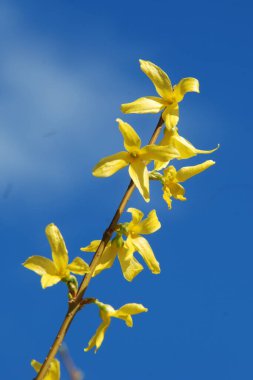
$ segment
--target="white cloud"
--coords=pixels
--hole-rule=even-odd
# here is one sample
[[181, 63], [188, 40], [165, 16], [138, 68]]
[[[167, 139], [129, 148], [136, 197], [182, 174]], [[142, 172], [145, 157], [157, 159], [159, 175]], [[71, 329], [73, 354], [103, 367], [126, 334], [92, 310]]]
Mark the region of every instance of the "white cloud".
[[[66, 64], [62, 61], [62, 52], [57, 52], [57, 47], [52, 47], [52, 41], [47, 41], [40, 36], [32, 35], [30, 30], [26, 30], [22, 15], [13, 7], [1, 4], [0, 9], [0, 15], [1, 32], [5, 42], [1, 51], [0, 74], [0, 161], [1, 178], [0, 185], [4, 186], [13, 181], [20, 183], [20, 188], [31, 187], [40, 187], [43, 182], [44, 191], [47, 186], [53, 187], [53, 183], [57, 184], [57, 189], [62, 182], [67, 191], [66, 180], [70, 176], [73, 186], [73, 180], [79, 181], [78, 177], [73, 179], [72, 171], [73, 165], [77, 164], [77, 154], [86, 145], [87, 154], [92, 151], [91, 146], [87, 141], [92, 135], [96, 135], [92, 122], [93, 114], [97, 111], [94, 99], [99, 103], [105, 102], [104, 94], [95, 95], [96, 88], [93, 88], [92, 77], [95, 73], [96, 68], [87, 67], [87, 63], [83, 62], [83, 71], [79, 70], [81, 66], [79, 61], [77, 66]], [[97, 141], [99, 147], [104, 141]]]

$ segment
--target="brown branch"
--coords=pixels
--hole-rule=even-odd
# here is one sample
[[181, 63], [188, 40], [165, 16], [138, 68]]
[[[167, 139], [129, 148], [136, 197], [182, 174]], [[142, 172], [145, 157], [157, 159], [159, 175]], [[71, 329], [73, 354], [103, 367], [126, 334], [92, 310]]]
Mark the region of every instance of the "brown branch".
[[[42, 380], [46, 374], [48, 370], [50, 364], [53, 358], [54, 358], [60, 347], [71, 323], [77, 313], [83, 306], [82, 298], [90, 282], [93, 273], [107, 244], [108, 243], [123, 212], [125, 208], [127, 203], [131, 196], [135, 188], [133, 181], [131, 180], [118, 208], [117, 209], [108, 228], [104, 232], [102, 239], [92, 259], [90, 266], [90, 272], [85, 275], [80, 285], [75, 299], [71, 300], [69, 303], [68, 311], [56, 337], [42, 366], [35, 380]], [[161, 115], [153, 133], [150, 139], [149, 144], [154, 144], [156, 141], [161, 131], [163, 124], [163, 120]]]

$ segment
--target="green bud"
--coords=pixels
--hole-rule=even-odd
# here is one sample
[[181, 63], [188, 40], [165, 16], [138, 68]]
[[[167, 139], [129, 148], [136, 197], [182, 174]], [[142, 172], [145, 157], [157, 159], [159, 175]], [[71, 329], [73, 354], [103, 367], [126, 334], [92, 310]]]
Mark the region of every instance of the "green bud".
[[124, 241], [121, 234], [117, 234], [116, 237], [111, 241], [115, 243], [118, 248], [120, 248], [124, 245]]
[[69, 276], [61, 280], [66, 283], [67, 287], [68, 287], [69, 293], [68, 292], [69, 299], [72, 299], [77, 293], [78, 287], [78, 283], [77, 278], [73, 275], [69, 275]]

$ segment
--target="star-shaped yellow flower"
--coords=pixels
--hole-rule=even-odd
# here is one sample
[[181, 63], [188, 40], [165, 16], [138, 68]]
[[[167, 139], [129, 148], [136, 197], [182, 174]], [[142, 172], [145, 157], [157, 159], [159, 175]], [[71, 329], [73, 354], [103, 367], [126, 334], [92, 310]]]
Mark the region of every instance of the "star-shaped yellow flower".
[[53, 224], [50, 224], [46, 227], [45, 232], [48, 240], [52, 251], [52, 260], [45, 257], [39, 256], [33, 256], [28, 258], [23, 265], [27, 268], [33, 271], [41, 276], [41, 280], [42, 288], [46, 288], [55, 284], [62, 280], [66, 281], [69, 277], [71, 272], [75, 274], [82, 275], [89, 272], [89, 266], [81, 257], [77, 257], [71, 262], [73, 263], [68, 264], [69, 260], [68, 253], [64, 240], [57, 226]]
[[[60, 380], [60, 364], [58, 360], [57, 359], [53, 359], [51, 363], [48, 371], [44, 378], [44, 380]], [[42, 364], [36, 361], [37, 360], [32, 360], [31, 363], [32, 367], [34, 368], [37, 373], [39, 372], [42, 365]]]
[[[187, 140], [183, 137], [179, 135], [177, 126], [174, 128], [170, 130], [166, 129], [164, 129], [164, 135], [162, 139], [159, 143], [159, 145], [171, 146], [175, 148], [179, 153], [179, 156], [176, 158], [179, 160], [183, 159], [187, 159], [197, 155], [198, 154], [207, 154], [212, 153], [218, 149], [219, 145], [215, 148], [211, 150], [201, 150], [196, 148]], [[169, 161], [167, 162], [155, 161], [155, 170], [160, 170], [166, 167], [169, 163]]]
[[148, 163], [152, 160], [158, 160], [162, 162], [166, 162], [171, 159], [177, 157], [178, 153], [173, 147], [159, 146], [151, 144], [141, 148], [141, 139], [134, 129], [127, 123], [119, 119], [118, 120], [120, 132], [122, 133], [126, 150], [104, 158], [93, 168], [93, 175], [97, 177], [107, 177], [112, 175], [119, 170], [129, 165], [129, 174], [141, 194], [147, 203], [150, 199], [149, 190], [149, 175], [147, 167]]
[[151, 62], [143, 60], [140, 61], [141, 70], [147, 75], [154, 85], [160, 97], [149, 96], [140, 98], [130, 103], [122, 104], [121, 109], [123, 113], [136, 113], [140, 114], [151, 113], [157, 113], [164, 110], [162, 116], [167, 128], [170, 129], [177, 125], [179, 118], [179, 108], [178, 103], [182, 101], [187, 92], [199, 92], [199, 83], [197, 79], [189, 77], [190, 78], [184, 78], [176, 85], [172, 87], [171, 82], [167, 74], [162, 69]]
[[127, 238], [125, 243], [129, 248], [132, 255], [136, 251], [141, 255], [146, 264], [153, 274], [160, 274], [160, 268], [159, 263], [156, 259], [152, 249], [148, 242], [142, 235], [151, 234], [155, 232], [162, 227], [159, 221], [155, 210], [152, 210], [148, 215], [146, 219], [142, 220], [144, 215], [141, 211], [135, 208], [130, 208], [126, 210], [132, 214], [132, 220], [129, 224], [125, 223], [124, 225], [123, 234], [125, 234]]
[[174, 166], [170, 166], [164, 170], [164, 174], [161, 178], [163, 185], [163, 197], [169, 208], [171, 209], [172, 205], [171, 204], [172, 202], [171, 197], [183, 201], [187, 199], [184, 197], [185, 191], [184, 187], [179, 183], [183, 182], [207, 169], [215, 164], [215, 162], [211, 160], [208, 160], [203, 163], [198, 165], [192, 166], [184, 167], [177, 171]]
[[[99, 262], [93, 274], [95, 276], [105, 269], [111, 268], [117, 256], [119, 260], [123, 275], [126, 280], [131, 281], [143, 270], [143, 266], [135, 259], [134, 252], [138, 251], [153, 274], [160, 274], [160, 266], [147, 240], [142, 235], [153, 233], [158, 230], [161, 226], [154, 209], [148, 215], [146, 219], [142, 220], [144, 215], [140, 210], [133, 208], [126, 210], [132, 214], [132, 222], [121, 224], [118, 227], [116, 238], [109, 242], [105, 249]], [[82, 251], [89, 252], [95, 252], [100, 244], [100, 240], [93, 240], [88, 247], [81, 248]], [[126, 240], [122, 240], [122, 234], [126, 236]]]
[[99, 308], [100, 312], [100, 317], [102, 321], [95, 334], [88, 343], [88, 347], [83, 351], [88, 351], [94, 347], [96, 347], [95, 352], [99, 349], [104, 339], [105, 333], [109, 326], [111, 322], [111, 317], [118, 318], [124, 320], [128, 327], [133, 327], [133, 321], [131, 316], [137, 314], [149, 311], [141, 304], [132, 303], [123, 305], [120, 309], [116, 310], [111, 306], [107, 304], [102, 303], [97, 300], [96, 303]]

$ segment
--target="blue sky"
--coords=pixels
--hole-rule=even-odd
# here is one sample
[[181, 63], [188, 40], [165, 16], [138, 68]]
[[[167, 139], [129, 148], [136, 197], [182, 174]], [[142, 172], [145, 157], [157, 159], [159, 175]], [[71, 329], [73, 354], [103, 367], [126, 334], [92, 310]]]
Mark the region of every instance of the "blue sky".
[[[252, 379], [253, 297], [251, 218], [253, 209], [251, 197], [253, 186], [251, 163], [252, 130], [251, 126], [252, 52], [252, 7], [249, 1], [182, 1], [178, 3], [166, 1], [129, 1], [123, 4], [118, 2], [50, 1], [36, 2], [0, 1], [0, 43], [1, 49], [0, 72], [0, 187], [2, 258], [1, 369], [1, 377], [11, 379], [31, 379], [35, 374], [29, 363], [32, 358], [43, 360], [66, 310], [65, 289], [62, 284], [42, 291], [38, 276], [24, 269], [21, 264], [28, 256], [39, 254], [51, 257], [44, 231], [45, 226], [52, 221], [61, 229], [72, 258], [81, 254], [79, 249], [94, 239], [99, 239], [110, 220], [128, 183], [127, 171], [123, 170], [108, 180], [93, 178], [90, 171], [100, 158], [122, 149], [122, 141], [115, 119], [120, 116], [132, 124], [146, 143], [157, 121], [157, 115], [121, 115], [119, 108], [121, 104], [145, 95], [155, 95], [152, 84], [139, 69], [138, 58], [151, 60], [163, 68], [175, 83], [183, 77], [192, 76], [199, 78], [201, 93], [187, 95], [181, 106], [180, 133], [199, 148], [210, 149], [221, 143], [221, 149], [210, 157], [216, 161], [215, 166], [186, 183], [187, 202], [174, 201], [172, 211], [168, 211], [158, 186], [152, 185], [150, 204], [145, 204], [136, 191], [128, 205], [148, 212], [155, 207], [163, 228], [149, 238], [163, 271], [156, 277], [146, 269], [130, 284], [123, 279], [118, 264], [92, 281], [88, 295], [117, 307], [129, 302], [140, 302], [149, 308], [148, 314], [136, 316], [133, 329], [129, 329], [120, 321], [114, 319], [99, 353], [84, 353], [83, 349], [100, 323], [95, 306], [91, 306], [78, 315], [66, 339], [77, 366], [84, 371], [87, 379], [125, 379], [218, 380]], [[192, 164], [201, 162], [202, 157], [190, 160]], [[61, 379], [68, 380], [64, 372]], [[130, 219], [125, 213], [123, 220]]]

